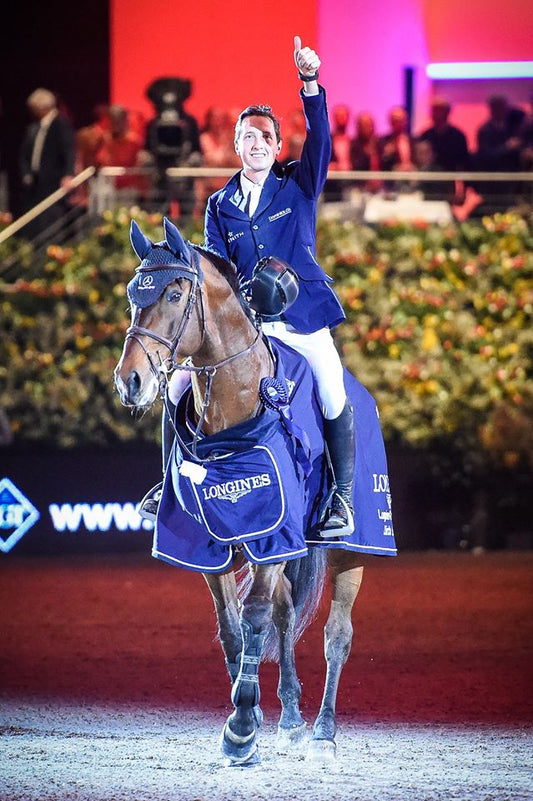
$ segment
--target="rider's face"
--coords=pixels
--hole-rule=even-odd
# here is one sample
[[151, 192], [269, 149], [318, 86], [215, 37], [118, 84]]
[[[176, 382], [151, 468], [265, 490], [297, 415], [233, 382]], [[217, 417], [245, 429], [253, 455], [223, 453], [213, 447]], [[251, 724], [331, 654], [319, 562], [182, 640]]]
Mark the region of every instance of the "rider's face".
[[252, 180], [260, 180], [268, 173], [281, 149], [281, 142], [277, 141], [273, 122], [268, 117], [258, 116], [249, 116], [242, 121], [238, 139], [235, 145], [236, 152], [241, 159], [245, 174]]

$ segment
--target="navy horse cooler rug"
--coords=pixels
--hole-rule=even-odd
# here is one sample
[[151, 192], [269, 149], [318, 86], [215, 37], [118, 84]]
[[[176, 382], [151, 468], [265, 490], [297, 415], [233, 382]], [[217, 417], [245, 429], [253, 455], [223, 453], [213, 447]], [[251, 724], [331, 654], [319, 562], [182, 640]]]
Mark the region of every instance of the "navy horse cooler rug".
[[[322, 418], [314, 390], [312, 373], [305, 358], [273, 337], [270, 341], [277, 364], [276, 380], [265, 379], [267, 392], [272, 393], [277, 400], [256, 417], [217, 434], [199, 439], [195, 459], [187, 449], [193, 437], [186, 420], [191, 390], [186, 390], [177, 407], [175, 423], [184, 447], [175, 441], [166, 473], [155, 527], [153, 555], [172, 564], [203, 572], [220, 572], [231, 567], [237, 549], [241, 549], [249, 561], [259, 564], [282, 561], [305, 556], [309, 546], [332, 547], [379, 555], [396, 556], [386, 455], [375, 401], [365, 388], [346, 370], [344, 376], [346, 390], [354, 409], [356, 442], [353, 502], [355, 517], [355, 531], [349, 537], [321, 539], [318, 528], [330, 481], [324, 450]], [[276, 387], [282, 390], [279, 398]]]

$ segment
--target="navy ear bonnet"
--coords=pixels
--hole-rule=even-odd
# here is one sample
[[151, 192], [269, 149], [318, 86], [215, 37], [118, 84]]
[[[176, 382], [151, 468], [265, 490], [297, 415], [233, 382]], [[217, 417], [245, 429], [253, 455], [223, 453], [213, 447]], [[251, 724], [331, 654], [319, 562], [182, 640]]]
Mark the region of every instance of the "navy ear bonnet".
[[182, 237], [179, 231], [166, 217], [164, 221], [165, 240], [154, 244], [144, 235], [135, 221], [131, 220], [130, 237], [132, 246], [135, 252], [141, 260], [133, 278], [127, 285], [127, 293], [130, 303], [140, 308], [145, 308], [156, 302], [170, 283], [179, 278], [193, 279], [195, 274], [201, 280], [198, 262], [193, 266], [191, 260], [192, 251]]

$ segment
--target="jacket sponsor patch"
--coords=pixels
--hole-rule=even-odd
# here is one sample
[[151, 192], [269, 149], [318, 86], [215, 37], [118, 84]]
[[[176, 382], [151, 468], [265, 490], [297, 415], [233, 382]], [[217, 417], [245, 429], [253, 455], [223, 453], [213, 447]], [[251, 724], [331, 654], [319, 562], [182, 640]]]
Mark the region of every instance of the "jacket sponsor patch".
[[268, 217], [268, 221], [271, 222], [276, 220], [288, 214], [292, 213], [292, 208], [288, 207], [275, 214]]

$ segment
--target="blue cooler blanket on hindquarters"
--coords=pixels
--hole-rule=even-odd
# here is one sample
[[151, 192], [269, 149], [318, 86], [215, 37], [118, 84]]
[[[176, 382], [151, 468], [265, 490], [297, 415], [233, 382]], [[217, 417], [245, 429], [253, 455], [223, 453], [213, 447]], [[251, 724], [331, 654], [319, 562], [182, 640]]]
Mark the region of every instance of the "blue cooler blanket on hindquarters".
[[[187, 457], [175, 442], [166, 474], [155, 530], [153, 555], [171, 563], [202, 572], [218, 572], [230, 567], [238, 546], [250, 561], [261, 564], [305, 556], [309, 544], [383, 555], [396, 555], [385, 452], [375, 401], [355, 378], [345, 371], [345, 385], [355, 411], [356, 457], [354, 490], [355, 532], [348, 538], [323, 540], [317, 532], [319, 512], [328, 487], [328, 478], [323, 451], [322, 419], [316, 399], [311, 371], [305, 359], [289, 347], [272, 337], [271, 343], [278, 364], [276, 376], [288, 387], [292, 419], [307, 435], [305, 443], [286, 426], [277, 412], [267, 409], [255, 418], [199, 441], [197, 451], [199, 463]], [[191, 389], [184, 393], [177, 409], [176, 423], [185, 443], [192, 438], [186, 426], [186, 411]]]

